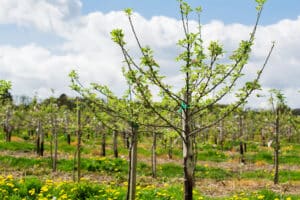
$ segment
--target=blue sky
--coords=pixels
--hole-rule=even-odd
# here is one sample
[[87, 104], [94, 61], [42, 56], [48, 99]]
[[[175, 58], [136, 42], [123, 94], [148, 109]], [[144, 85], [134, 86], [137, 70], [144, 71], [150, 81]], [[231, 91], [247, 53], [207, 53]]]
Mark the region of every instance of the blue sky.
[[[144, 17], [148, 18], [159, 15], [168, 16], [174, 18], [179, 18], [178, 3], [176, 0], [83, 0], [83, 6], [82, 13], [88, 13], [96, 11], [107, 12], [114, 10], [122, 10], [125, 8], [133, 8], [137, 12], [141, 13]], [[256, 4], [254, 0], [188, 0], [189, 4], [194, 7], [201, 6], [204, 11], [202, 16], [204, 24], [214, 19], [222, 20], [225, 23], [234, 23], [253, 24]], [[261, 23], [263, 25], [275, 23], [282, 19], [296, 19], [300, 13], [300, 0], [289, 0], [285, 1], [281, 0], [268, 0], [265, 6]]]
[[[108, 13], [112, 11], [121, 11], [125, 8], [133, 8], [134, 11], [139, 13], [144, 17], [148, 19], [154, 16], [167, 16], [173, 18], [180, 19], [178, 4], [177, 0], [81, 0], [82, 4], [81, 13], [84, 15], [94, 12], [99, 12]], [[239, 23], [249, 25], [253, 24], [255, 17], [255, 8], [256, 4], [254, 0], [201, 0], [188, 0], [189, 4], [194, 7], [201, 5], [203, 9], [203, 13], [201, 17], [202, 23], [208, 23], [212, 20], [220, 20], [226, 24]], [[29, 42], [34, 42], [51, 47], [54, 45], [61, 43], [61, 39], [58, 37], [45, 32], [41, 32], [31, 28], [32, 27], [21, 27], [14, 24], [4, 24], [0, 26], [1, 33], [0, 44], [4, 44], [23, 45]], [[296, 19], [300, 14], [300, 0], [290, 0], [286, 1], [278, 0], [268, 0], [264, 9], [263, 15], [260, 21], [260, 25], [268, 25], [273, 24], [283, 19]]]
[[[37, 93], [41, 98], [51, 95], [51, 88], [55, 90], [57, 95], [64, 93], [74, 95], [69, 88], [68, 73], [73, 69], [78, 71], [84, 83], [96, 82], [107, 85], [117, 93], [121, 94], [125, 81], [121, 73], [122, 57], [120, 50], [110, 39], [110, 31], [115, 28], [122, 28], [125, 32], [131, 52], [139, 52], [129, 30], [128, 22], [122, 11], [125, 8], [132, 8], [137, 13], [133, 19], [143, 44], [149, 44], [154, 50], [157, 60], [161, 63], [163, 72], [169, 77], [167, 81], [176, 87], [180, 86], [181, 79], [176, 69], [174, 59], [179, 51], [175, 44], [182, 36], [182, 32], [177, 0], [33, 0], [29, 1], [19, 0], [0, 1], [0, 79], [12, 80], [13, 86], [12, 94], [32, 96]], [[267, 0], [257, 33], [252, 57], [245, 72], [247, 78], [256, 73], [257, 68], [262, 64], [272, 41], [276, 41], [276, 47], [265, 72], [262, 77], [261, 82], [264, 89], [261, 93], [268, 95], [267, 91], [271, 88], [281, 89], [287, 97], [288, 104], [292, 107], [300, 107], [299, 97], [300, 83], [299, 77], [300, 71], [300, 36], [300, 0]], [[192, 7], [201, 5], [203, 9], [202, 19], [203, 35], [207, 45], [211, 40], [217, 40], [223, 44], [226, 52], [231, 52], [236, 48], [240, 40], [247, 39], [256, 16], [255, 0], [188, 0]], [[267, 102], [263, 100], [252, 99], [250, 105], [256, 107], [267, 107]], [[230, 98], [224, 101], [229, 102]]]

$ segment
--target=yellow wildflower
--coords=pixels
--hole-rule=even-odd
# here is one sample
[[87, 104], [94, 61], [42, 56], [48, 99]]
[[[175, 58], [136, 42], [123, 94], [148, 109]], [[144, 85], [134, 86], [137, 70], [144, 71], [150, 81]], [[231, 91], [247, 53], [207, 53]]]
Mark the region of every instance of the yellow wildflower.
[[264, 199], [266, 197], [263, 195], [259, 195], [258, 198], [260, 200]]
[[47, 186], [45, 185], [46, 186], [42, 186], [41, 191], [42, 192], [47, 192], [49, 190]]
[[67, 194], [62, 194], [64, 195], [60, 196], [60, 199], [67, 199], [68, 198]]
[[6, 183], [6, 185], [12, 188], [14, 187], [14, 184], [12, 183]]
[[27, 192], [32, 196], [35, 194], [35, 188], [32, 188], [32, 189]]
[[12, 180], [13, 178], [13, 176], [11, 174], [6, 177], [8, 180]]

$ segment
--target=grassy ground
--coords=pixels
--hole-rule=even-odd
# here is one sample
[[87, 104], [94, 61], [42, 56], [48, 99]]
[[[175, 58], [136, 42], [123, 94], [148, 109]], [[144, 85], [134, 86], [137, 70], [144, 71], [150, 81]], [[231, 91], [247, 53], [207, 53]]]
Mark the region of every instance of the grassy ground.
[[[83, 183], [75, 185], [72, 181], [73, 157], [77, 141], [72, 141], [71, 146], [66, 143], [64, 136], [59, 137], [58, 171], [53, 173], [51, 167], [50, 150], [49, 141], [45, 142], [45, 157], [39, 157], [34, 153], [35, 147], [33, 137], [27, 140], [14, 136], [12, 142], [8, 143], [0, 140], [0, 192], [0, 199], [51, 199], [55, 197], [59, 199], [79, 199], [83, 195], [90, 198], [84, 199], [125, 199], [128, 164], [127, 159], [128, 151], [119, 140], [119, 158], [113, 158], [111, 141], [107, 140], [107, 157], [100, 157], [100, 139], [83, 140], [82, 167]], [[246, 165], [239, 164], [239, 155], [235, 144], [226, 144], [226, 150], [222, 151], [214, 145], [208, 144], [199, 144], [198, 161], [196, 173], [195, 199], [300, 199], [300, 145], [294, 144], [282, 144], [280, 163], [280, 184], [273, 186], [273, 152], [271, 148], [262, 147], [257, 143], [250, 143], [248, 150], [245, 155]], [[151, 178], [151, 138], [144, 138], [138, 146], [138, 199], [182, 199], [182, 189], [183, 175], [180, 145], [174, 147], [172, 160], [167, 157], [167, 150], [160, 143], [157, 150], [158, 154], [157, 179]]]

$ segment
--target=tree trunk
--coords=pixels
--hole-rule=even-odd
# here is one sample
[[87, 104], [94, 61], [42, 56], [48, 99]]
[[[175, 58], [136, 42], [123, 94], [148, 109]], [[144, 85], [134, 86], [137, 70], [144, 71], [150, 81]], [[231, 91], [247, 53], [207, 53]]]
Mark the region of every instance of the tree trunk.
[[12, 127], [11, 126], [9, 122], [11, 117], [11, 111], [8, 109], [6, 112], [6, 117], [4, 126], [4, 130], [5, 134], [6, 142], [11, 142]]
[[40, 155], [40, 141], [39, 132], [37, 128], [36, 133], [36, 154], [39, 155]]
[[279, 140], [279, 129], [280, 125], [279, 118], [279, 108], [276, 109], [276, 114], [275, 131], [275, 139], [274, 156], [274, 165], [275, 169], [274, 178], [274, 184], [278, 184], [279, 180], [279, 151], [280, 147]]
[[113, 130], [113, 147], [114, 157], [117, 158], [118, 158], [118, 132], [115, 130]]
[[184, 200], [192, 200], [193, 198], [194, 175], [195, 165], [194, 159], [194, 154], [192, 137], [190, 136], [189, 115], [189, 110], [187, 109], [182, 111], [182, 124], [183, 130], [182, 135], [184, 140], [183, 143], [183, 159], [184, 179]]
[[101, 147], [101, 156], [105, 157], [106, 155], [106, 135], [105, 130], [102, 134]]
[[292, 131], [292, 127], [289, 126], [287, 131], [288, 137], [288, 142], [291, 143], [292, 141], [293, 134]]
[[266, 146], [266, 139], [263, 128], [260, 129], [261, 137], [262, 146]]
[[52, 168], [53, 172], [56, 172], [57, 168], [58, 147], [57, 129], [57, 125], [56, 116], [54, 115], [52, 119], [52, 131], [54, 146], [54, 155], [53, 159]]
[[67, 142], [69, 146], [71, 143], [71, 135], [68, 130], [67, 137]]
[[219, 141], [221, 148], [222, 152], [224, 149], [224, 120], [222, 120], [221, 122], [220, 120], [220, 124], [219, 137]]
[[246, 154], [247, 150], [247, 144], [248, 143], [244, 142], [244, 151]]
[[183, 154], [184, 164], [183, 162], [184, 170], [184, 199], [187, 200], [192, 200], [193, 198], [193, 194], [194, 176], [194, 167], [195, 169], [194, 162], [194, 153], [192, 147], [192, 139], [189, 137], [185, 137], [185, 141], [186, 140], [183, 144]]
[[38, 122], [38, 126], [36, 130], [36, 152], [38, 156], [43, 156], [44, 154], [44, 135], [42, 129], [42, 124], [40, 120]]
[[244, 127], [243, 121], [243, 117], [241, 114], [239, 117], [239, 138], [243, 137], [244, 133], [244, 130], [242, 129], [244, 129], [243, 125]]
[[152, 168], [152, 177], [155, 178], [156, 178], [156, 166], [157, 162], [156, 157], [156, 149], [157, 137], [157, 133], [155, 132], [153, 132], [153, 137], [152, 152], [152, 157], [151, 161], [152, 165], [151, 164]]
[[42, 129], [42, 124], [40, 120], [39, 119], [38, 126], [38, 136], [39, 140], [38, 141], [39, 145], [38, 143], [39, 149], [39, 153], [38, 151], [39, 156], [43, 156], [44, 152], [44, 133]]
[[130, 148], [129, 155], [129, 168], [128, 181], [127, 198], [125, 199], [130, 200], [134, 200], [136, 195], [136, 177], [137, 159], [137, 141], [138, 143], [137, 136], [138, 132], [136, 131], [139, 130], [135, 127], [132, 127], [132, 131]]
[[81, 174], [81, 134], [82, 136], [81, 127], [81, 113], [79, 108], [78, 107], [77, 116], [77, 124], [78, 128], [77, 129], [77, 141], [78, 139], [77, 146], [77, 181], [80, 182]]
[[[51, 134], [50, 139], [50, 155], [51, 163], [53, 163], [53, 134]], [[52, 121], [51, 122], [52, 124]]]
[[173, 150], [172, 152], [173, 148], [173, 138], [171, 137], [169, 137], [168, 153], [168, 157], [169, 159], [173, 159]]
[[197, 164], [198, 158], [198, 153], [197, 142], [197, 138], [196, 140], [197, 136], [195, 135], [192, 136], [193, 145], [192, 150], [193, 148], [193, 160], [194, 164], [193, 177], [193, 187], [195, 187], [195, 179], [196, 181], [195, 176], [195, 168]]
[[67, 139], [67, 144], [70, 145], [71, 143], [71, 135], [69, 129], [69, 118], [67, 114], [66, 113], [65, 120], [65, 131]]
[[245, 153], [244, 149], [244, 145], [243, 142], [240, 142], [240, 163], [241, 163], [245, 164], [244, 151]]

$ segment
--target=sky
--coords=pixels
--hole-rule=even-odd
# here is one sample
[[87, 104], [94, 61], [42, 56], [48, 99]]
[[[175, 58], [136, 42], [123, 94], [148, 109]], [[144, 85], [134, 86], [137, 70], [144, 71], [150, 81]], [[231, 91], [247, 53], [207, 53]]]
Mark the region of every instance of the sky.
[[[81, 81], [86, 85], [92, 82], [108, 85], [116, 94], [121, 94], [126, 84], [121, 71], [122, 64], [122, 55], [118, 46], [110, 40], [110, 31], [116, 28], [122, 28], [125, 33], [128, 46], [133, 55], [139, 56], [137, 46], [130, 32], [128, 22], [122, 10], [126, 8], [133, 8], [134, 12], [133, 20], [142, 43], [154, 49], [154, 55], [161, 65], [162, 73], [168, 77], [166, 81], [173, 84], [176, 89], [180, 84], [181, 78], [178, 74], [178, 64], [173, 61], [180, 51], [176, 44], [183, 35], [180, 19], [178, 4], [177, 0], [15, 0], [0, 0], [0, 79], [11, 80], [13, 85], [12, 94], [17, 95], [37, 96], [41, 98], [50, 97], [52, 88], [57, 96], [63, 93], [70, 95], [76, 95], [69, 89], [70, 81], [68, 75], [71, 70], [76, 70], [79, 74]], [[300, 107], [300, 81], [299, 77], [300, 73], [300, 0], [268, 0], [264, 8], [250, 60], [244, 72], [245, 76], [244, 80], [250, 79], [264, 61], [272, 42], [275, 41], [275, 49], [261, 79], [263, 90], [258, 92], [266, 97], [264, 98], [251, 97], [249, 101], [249, 107], [264, 108], [268, 106], [268, 90], [272, 88], [280, 89], [286, 97], [287, 104], [294, 109]], [[203, 36], [206, 45], [213, 40], [221, 42], [228, 54], [237, 48], [239, 41], [247, 39], [251, 30], [256, 17], [255, 0], [187, 0], [193, 7], [202, 6], [203, 10], [201, 17]], [[195, 25], [194, 17], [191, 16], [191, 26]], [[230, 96], [224, 102], [231, 102]]]

